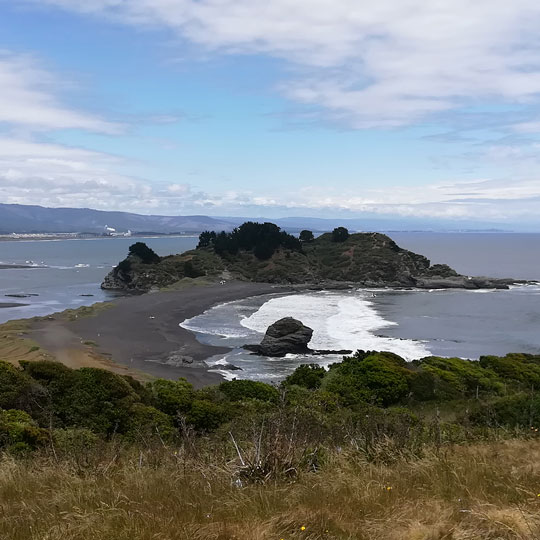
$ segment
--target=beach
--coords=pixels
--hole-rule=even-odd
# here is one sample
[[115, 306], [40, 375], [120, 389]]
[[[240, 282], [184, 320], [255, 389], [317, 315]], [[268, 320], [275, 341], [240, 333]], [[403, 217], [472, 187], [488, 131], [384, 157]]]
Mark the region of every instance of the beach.
[[268, 284], [233, 281], [227, 283], [192, 287], [177, 291], [161, 292], [119, 298], [106, 304], [107, 309], [99, 309], [94, 316], [71, 316], [70, 320], [59, 314], [41, 318], [31, 323], [26, 333], [29, 338], [58, 360], [73, 368], [91, 365], [108, 368], [144, 378], [144, 374], [169, 379], [185, 378], [197, 388], [223, 381], [222, 375], [208, 370], [203, 361], [214, 355], [228, 352], [228, 348], [200, 344], [193, 333], [178, 326], [182, 321], [200, 314], [215, 305], [248, 297], [290, 290], [286, 287]]

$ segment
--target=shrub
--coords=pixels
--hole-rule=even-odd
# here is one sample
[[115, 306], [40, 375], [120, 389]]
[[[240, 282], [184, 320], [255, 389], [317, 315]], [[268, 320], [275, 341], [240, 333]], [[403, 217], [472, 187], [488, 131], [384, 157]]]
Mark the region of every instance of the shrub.
[[185, 378], [181, 378], [176, 381], [172, 381], [163, 379], [158, 379], [148, 383], [147, 387], [152, 397], [152, 401], [154, 406], [161, 411], [175, 418], [179, 413], [184, 414], [190, 410], [195, 395], [192, 386]]
[[7, 362], [0, 360], [0, 408], [21, 408], [26, 409], [30, 407], [30, 396], [33, 384], [31, 379], [20, 369]]
[[70, 428], [66, 429], [53, 429], [52, 436], [54, 445], [57, 452], [60, 452], [77, 458], [97, 446], [100, 439], [97, 435], [90, 430], [85, 428]]
[[145, 405], [141, 403], [135, 403], [130, 410], [130, 414], [126, 431], [126, 435], [132, 440], [141, 439], [145, 439], [149, 437], [158, 437], [163, 440], [170, 440], [176, 432], [171, 417], [154, 407]]
[[309, 389], [315, 389], [319, 388], [326, 373], [326, 370], [322, 367], [316, 364], [302, 364], [294, 372], [285, 379], [284, 384], [287, 385], [297, 385]]
[[187, 416], [187, 422], [192, 425], [195, 429], [203, 431], [210, 431], [215, 429], [228, 420], [228, 415], [225, 409], [222, 405], [208, 401], [196, 399], [191, 405], [190, 411]]
[[451, 399], [452, 397], [471, 396], [482, 393], [485, 394], [496, 394], [500, 392], [503, 386], [496, 374], [492, 370], [483, 368], [480, 363], [458, 358], [443, 358], [434, 356], [424, 358], [418, 362], [422, 370], [431, 373], [436, 379], [435, 387], [434, 391], [437, 396], [443, 399]]
[[540, 426], [540, 396], [532, 394], [521, 393], [501, 398], [494, 402], [483, 405], [469, 415], [469, 419], [474, 423], [494, 427], [504, 426], [511, 427], [529, 427]]
[[538, 363], [539, 356], [523, 354], [510, 353], [503, 357], [493, 356], [480, 356], [479, 363], [483, 368], [488, 369], [494, 372], [506, 382], [515, 382], [524, 383], [529, 388], [533, 386], [540, 389], [540, 366]]
[[248, 399], [256, 399], [262, 401], [277, 402], [279, 395], [278, 390], [272, 386], [261, 382], [248, 380], [235, 380], [221, 383], [219, 386], [220, 391], [231, 401], [240, 401]]
[[389, 356], [384, 354], [370, 353], [366, 357], [364, 351], [359, 351], [353, 356], [344, 358], [342, 363], [332, 365], [329, 372], [324, 379], [322, 387], [326, 390], [339, 396], [346, 406], [351, 406], [364, 402], [386, 406], [397, 403], [405, 397], [409, 390], [409, 381], [413, 375], [411, 371], [397, 364], [396, 357], [402, 360], [396, 355]]
[[25, 411], [11, 409], [0, 411], [0, 446], [16, 451], [24, 449], [33, 449], [46, 443], [48, 439], [47, 431], [37, 426], [36, 422]]
[[85, 427], [97, 433], [109, 435], [115, 432], [123, 433], [126, 428], [131, 412], [131, 405], [139, 400], [137, 395], [127, 381], [121, 376], [108, 371], [96, 368], [83, 368], [75, 370], [76, 378], [65, 400], [59, 400], [63, 407], [57, 412], [67, 426], [73, 426]]

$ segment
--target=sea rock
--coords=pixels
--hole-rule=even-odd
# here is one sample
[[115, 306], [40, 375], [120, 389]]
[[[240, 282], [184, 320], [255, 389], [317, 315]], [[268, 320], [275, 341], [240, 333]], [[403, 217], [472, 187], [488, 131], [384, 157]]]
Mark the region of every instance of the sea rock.
[[300, 321], [291, 317], [286, 317], [277, 321], [268, 327], [267, 331], [262, 341], [259, 345], [244, 345], [244, 348], [262, 356], [275, 357], [282, 357], [288, 354], [325, 355], [347, 355], [353, 352], [350, 350], [312, 350], [307, 346], [310, 341], [313, 333], [312, 329], [306, 326]]
[[245, 348], [263, 356], [278, 357], [282, 357], [288, 354], [296, 354], [311, 353], [308, 345], [313, 333], [312, 329], [306, 326], [300, 321], [291, 317], [286, 317], [277, 321], [269, 326], [263, 339], [260, 345], [246, 345]]
[[100, 287], [105, 290], [123, 290], [127, 289], [126, 282], [123, 276], [120, 272], [110, 271], [105, 277]]

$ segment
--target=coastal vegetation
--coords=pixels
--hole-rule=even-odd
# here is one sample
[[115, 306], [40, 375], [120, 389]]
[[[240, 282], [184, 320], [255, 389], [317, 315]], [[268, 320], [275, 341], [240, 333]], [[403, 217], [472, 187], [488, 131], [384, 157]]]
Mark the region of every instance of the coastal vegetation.
[[320, 287], [351, 286], [376, 287], [460, 288], [470, 289], [487, 288], [506, 288], [516, 281], [511, 279], [474, 278], [461, 275], [445, 264], [431, 264], [426, 257], [401, 248], [389, 237], [380, 233], [350, 233], [345, 227], [339, 227], [315, 238], [311, 231], [303, 230], [298, 237], [287, 233], [272, 223], [247, 222], [230, 232], [205, 231], [200, 235], [197, 249], [176, 255], [158, 257], [143, 243], [139, 242], [131, 247], [127, 258], [121, 261], [104, 279], [101, 288], [143, 292], [171, 287], [182, 280], [203, 278], [215, 282], [225, 278], [257, 282]]
[[169, 287], [184, 279], [205, 278], [216, 281], [226, 274], [231, 278], [259, 282], [318, 285], [345, 282], [364, 286], [423, 287], [439, 286], [476, 288], [485, 286], [506, 287], [507, 283], [469, 280], [444, 264], [430, 265], [430, 261], [425, 257], [401, 248], [388, 236], [378, 233], [351, 233], [342, 226], [315, 238], [311, 231], [303, 230], [298, 237], [287, 233], [272, 223], [247, 222], [230, 232], [206, 231], [200, 234], [198, 248], [178, 255], [159, 257], [143, 243], [139, 242], [131, 246], [128, 256], [109, 273], [102, 284], [102, 288], [141, 291]]
[[3, 500], [0, 536], [12, 539], [147, 538], [396, 538], [412, 539], [475, 538], [536, 538], [540, 530], [537, 510], [540, 476], [535, 457], [539, 454], [540, 398], [540, 355], [483, 356], [478, 363], [456, 358], [427, 357], [410, 363], [389, 352], [359, 351], [324, 370], [315, 364], [301, 366], [279, 385], [239, 379], [196, 390], [185, 380], [155, 379], [145, 383], [98, 368], [71, 369], [51, 360], [21, 361], [19, 367], [0, 361], [0, 491]]

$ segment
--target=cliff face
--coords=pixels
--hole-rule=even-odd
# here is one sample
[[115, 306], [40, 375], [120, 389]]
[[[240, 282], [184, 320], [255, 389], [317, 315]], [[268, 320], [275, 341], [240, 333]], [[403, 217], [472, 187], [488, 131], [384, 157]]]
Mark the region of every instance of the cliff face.
[[279, 248], [268, 260], [259, 260], [252, 252], [240, 251], [234, 255], [228, 253], [218, 256], [211, 247], [189, 251], [181, 255], [165, 257], [155, 264], [143, 264], [135, 257], [130, 256], [109, 273], [102, 284], [102, 288], [141, 291], [169, 286], [185, 277], [209, 276], [218, 279], [224, 270], [233, 278], [252, 281], [291, 284], [307, 284], [323, 286], [338, 283], [353, 283], [358, 286], [375, 287], [468, 288], [506, 288], [511, 281], [482, 278], [470, 279], [459, 274], [446, 265], [431, 265], [426, 257], [401, 248], [388, 236], [378, 233], [360, 233], [350, 235], [345, 242], [333, 242], [330, 234], [322, 235], [312, 242], [304, 244], [302, 252]]

